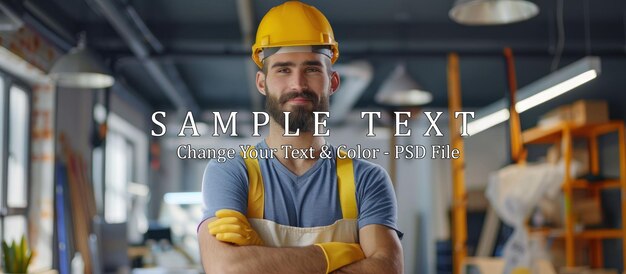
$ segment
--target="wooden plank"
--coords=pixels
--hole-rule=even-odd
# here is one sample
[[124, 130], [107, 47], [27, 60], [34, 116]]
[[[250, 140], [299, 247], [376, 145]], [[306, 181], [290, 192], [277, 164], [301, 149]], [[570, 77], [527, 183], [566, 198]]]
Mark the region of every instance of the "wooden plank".
[[612, 121], [600, 124], [578, 125], [568, 122], [564, 122], [548, 127], [536, 127], [526, 130], [522, 134], [523, 144], [542, 144], [559, 142], [562, 137], [562, 133], [566, 128], [570, 130], [570, 134], [574, 137], [583, 137], [590, 138], [593, 136], [603, 135], [617, 130], [624, 123], [621, 121]]
[[603, 256], [603, 251], [602, 240], [600, 239], [594, 239], [589, 243], [591, 244], [590, 249], [590, 256], [591, 266], [594, 268], [599, 268], [603, 267], [604, 263]]
[[[461, 152], [459, 158], [451, 160], [452, 168], [453, 190], [453, 203], [452, 207], [453, 215], [453, 235], [452, 239], [453, 247], [453, 274], [461, 274], [461, 266], [467, 255], [467, 248], [466, 244], [467, 238], [467, 219], [465, 207], [467, 198], [465, 191], [464, 168], [464, 153], [465, 155], [463, 140], [460, 134], [461, 122], [453, 117], [450, 117], [449, 122], [451, 145]], [[448, 55], [448, 66], [447, 68], [448, 82], [449, 113], [455, 113], [461, 111], [461, 97], [459, 67], [459, 59], [457, 53], [452, 53]]]
[[515, 107], [516, 103], [516, 99], [517, 85], [514, 61], [513, 54], [511, 48], [508, 47], [504, 49], [504, 54], [507, 67], [507, 75], [509, 87], [509, 111], [510, 115], [509, 122], [510, 137], [511, 157], [512, 162], [519, 163], [523, 159], [525, 163], [524, 149], [521, 132], [521, 125], [519, 115]]
[[623, 269], [626, 269], [626, 225], [623, 220], [626, 220], [626, 151], [624, 129], [624, 124], [620, 123], [618, 126], [618, 134], [619, 152], [620, 170], [621, 192], [621, 211], [622, 225], [621, 232], [623, 249], [622, 255]]
[[563, 130], [564, 124], [559, 124], [552, 127], [547, 128], [539, 127], [532, 128], [527, 130], [522, 133], [522, 139], [524, 144], [550, 143], [556, 143], [561, 139], [561, 135]]
[[574, 230], [574, 216], [572, 202], [573, 204], [573, 190], [571, 184], [572, 181], [571, 176], [572, 140], [569, 127], [564, 127], [563, 130], [562, 147], [564, 148], [565, 170], [564, 178], [565, 182], [564, 187], [565, 211], [565, 237], [566, 259], [566, 266], [571, 267], [575, 266], [575, 253]]
[[74, 242], [83, 259], [85, 268], [84, 273], [89, 274], [93, 271], [91, 265], [92, 260], [89, 248], [89, 235], [92, 231], [91, 226], [92, 215], [88, 212], [89, 200], [93, 200], [93, 194], [88, 193], [85, 188], [86, 184], [80, 162], [80, 158], [74, 152], [68, 142], [65, 134], [61, 133], [59, 139], [61, 146], [61, 150], [63, 154], [63, 158], [67, 165], [67, 176], [69, 184], [69, 193], [71, 204], [71, 212], [74, 228]]
[[575, 180], [571, 182], [571, 186], [576, 189], [604, 189], [617, 188], [621, 187], [621, 181], [619, 180], [607, 180], [594, 182], [590, 182], [586, 180], [580, 179], [579, 180]]
[[[623, 237], [622, 229], [590, 229], [579, 232], [573, 233], [573, 237], [579, 239], [618, 239]], [[552, 238], [561, 239], [565, 237], [565, 229], [539, 228], [530, 228], [530, 234], [533, 235]]]
[[588, 139], [588, 148], [589, 156], [590, 170], [593, 175], [599, 175], [599, 158], [598, 147], [597, 136], [594, 132]]
[[591, 239], [607, 239], [622, 238], [622, 231], [619, 229], [589, 229], [576, 234], [577, 239], [578, 238]]

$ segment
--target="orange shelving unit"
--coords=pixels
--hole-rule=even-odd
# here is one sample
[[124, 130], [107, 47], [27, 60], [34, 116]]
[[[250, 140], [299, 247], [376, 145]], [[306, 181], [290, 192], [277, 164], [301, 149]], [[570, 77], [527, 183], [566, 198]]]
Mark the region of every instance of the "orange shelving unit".
[[[589, 191], [599, 203], [601, 189], [621, 189], [621, 215], [623, 222], [626, 218], [626, 150], [624, 142], [624, 121], [611, 121], [606, 123], [587, 125], [577, 125], [566, 122], [549, 127], [536, 127], [522, 132], [522, 138], [524, 145], [541, 144], [560, 144], [562, 149], [565, 163], [565, 176], [562, 188], [564, 192], [565, 208], [565, 217], [564, 228], [558, 229], [543, 228], [537, 229], [530, 229], [531, 233], [537, 233], [548, 237], [561, 238], [565, 240], [566, 266], [576, 266], [575, 255], [575, 240], [582, 239], [590, 241], [590, 255], [592, 267], [603, 267], [602, 239], [622, 239], [623, 250], [626, 251], [626, 225], [622, 224], [622, 228], [614, 229], [591, 229], [576, 231], [574, 225], [574, 216], [572, 206], [574, 189], [584, 189]], [[596, 182], [589, 182], [585, 180], [571, 178], [570, 167], [572, 159], [572, 145], [574, 138], [583, 138], [587, 140], [589, 156], [590, 172], [597, 176], [600, 171], [599, 164], [598, 137], [606, 134], [618, 132], [620, 178], [616, 180], [608, 180]], [[626, 252], [622, 253], [625, 270], [626, 268]]]

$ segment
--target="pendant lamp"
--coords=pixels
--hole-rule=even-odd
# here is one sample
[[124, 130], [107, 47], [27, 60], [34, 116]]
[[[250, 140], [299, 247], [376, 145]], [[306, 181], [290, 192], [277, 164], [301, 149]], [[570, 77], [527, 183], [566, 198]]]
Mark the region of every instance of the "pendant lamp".
[[382, 84], [375, 97], [376, 102], [382, 105], [396, 107], [418, 106], [427, 104], [432, 101], [432, 96], [430, 92], [426, 91], [413, 79], [408, 75], [405, 64], [398, 64], [391, 74]]
[[95, 89], [106, 88], [112, 86], [115, 80], [111, 72], [100, 60], [94, 52], [85, 47], [85, 36], [81, 34], [77, 47], [73, 48], [66, 54], [60, 57], [54, 64], [49, 73], [52, 79], [56, 81], [57, 85], [61, 87], [84, 89]]
[[526, 0], [457, 0], [449, 13], [449, 17], [454, 21], [460, 24], [473, 26], [490, 25], [499, 25], [517, 22], [529, 19], [537, 15], [539, 10], [536, 4]]

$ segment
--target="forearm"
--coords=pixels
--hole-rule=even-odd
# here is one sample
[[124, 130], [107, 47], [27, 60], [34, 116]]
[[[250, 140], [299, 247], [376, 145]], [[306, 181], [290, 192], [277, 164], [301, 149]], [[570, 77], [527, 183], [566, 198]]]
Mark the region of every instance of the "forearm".
[[256, 246], [251, 246], [241, 247], [233, 246], [229, 252], [229, 264], [232, 268], [226, 273], [257, 273], [261, 274], [266, 273], [290, 273], [321, 274], [325, 273], [326, 267], [326, 262], [323, 254], [319, 248], [314, 246], [295, 248], [276, 248]]
[[403, 254], [402, 247], [396, 232], [381, 225], [369, 225], [360, 230], [361, 246], [365, 254], [366, 259], [345, 266], [332, 273], [341, 274], [346, 274], [359, 273], [363, 274], [378, 273], [401, 274], [404, 272], [403, 263]]
[[399, 258], [392, 258], [385, 256], [373, 256], [362, 260], [345, 266], [331, 273], [334, 274], [375, 274], [380, 273], [399, 274], [403, 273], [403, 269], [402, 260]]
[[321, 274], [325, 273], [326, 267], [326, 263], [324, 255], [320, 247], [312, 246], [297, 248], [276, 248], [257, 246], [237, 246], [221, 242], [217, 240], [211, 235], [207, 233], [199, 233], [200, 246], [202, 259], [205, 271], [209, 274], [222, 274], [235, 273], [239, 274], [256, 273], [262, 274], [267, 273], [290, 273]]

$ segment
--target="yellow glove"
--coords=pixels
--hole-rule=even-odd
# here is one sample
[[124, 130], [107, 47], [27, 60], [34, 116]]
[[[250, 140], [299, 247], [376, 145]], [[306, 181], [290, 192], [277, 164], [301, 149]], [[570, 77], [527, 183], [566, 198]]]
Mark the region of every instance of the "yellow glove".
[[315, 245], [320, 247], [323, 251], [326, 258], [327, 264], [327, 269], [326, 273], [329, 273], [351, 263], [361, 260], [365, 258], [365, 256], [359, 244], [338, 242], [329, 242], [325, 243], [315, 244]]
[[221, 209], [216, 212], [216, 216], [218, 219], [208, 224], [209, 232], [210, 234], [215, 236], [217, 240], [234, 244], [241, 246], [254, 245], [263, 245], [263, 241], [253, 229], [244, 215], [237, 211], [228, 209]]

